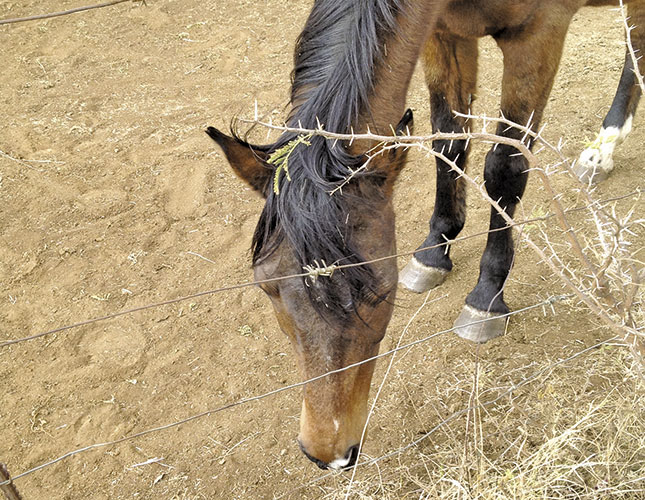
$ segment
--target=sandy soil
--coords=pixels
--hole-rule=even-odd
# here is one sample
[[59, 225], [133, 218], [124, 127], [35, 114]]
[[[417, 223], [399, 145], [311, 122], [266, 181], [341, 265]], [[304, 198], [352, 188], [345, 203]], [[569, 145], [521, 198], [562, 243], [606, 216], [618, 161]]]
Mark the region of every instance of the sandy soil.
[[[0, 82], [3, 123], [0, 140], [0, 252], [0, 340], [21, 337], [120, 310], [251, 280], [248, 245], [263, 202], [235, 177], [203, 131], [207, 124], [225, 128], [234, 115], [251, 115], [256, 100], [261, 113], [279, 120], [287, 100], [292, 46], [310, 6], [310, 1], [189, 0], [149, 2], [147, 8], [128, 4], [51, 20], [0, 27]], [[111, 440], [299, 381], [286, 338], [279, 332], [268, 302], [256, 288], [248, 288], [174, 304], [63, 332], [0, 350], [0, 458], [14, 475], [79, 447]], [[344, 483], [336, 476], [292, 493], [293, 489], [321, 476], [319, 471], [301, 455], [296, 446], [300, 393], [295, 390], [118, 445], [86, 452], [16, 482], [25, 498], [265, 498], [280, 494], [316, 499]], [[375, 457], [406, 444], [468, 400], [464, 390], [446, 390], [473, 367], [474, 347], [455, 337], [443, 336], [400, 357], [379, 404], [365, 451]], [[567, 138], [566, 153], [576, 156], [585, 138], [593, 138], [612, 97], [623, 61], [622, 29], [609, 9], [586, 9], [576, 17], [546, 116], [549, 138]], [[526, 370], [537, 360], [551, 360], [607, 337], [589, 313], [559, 303], [556, 315], [537, 309], [514, 319], [506, 336], [480, 349], [491, 385]], [[451, 326], [476, 278], [483, 239], [471, 239], [453, 249], [456, 270], [405, 334], [408, 341]], [[413, 153], [396, 189], [399, 250], [411, 250], [424, 238], [433, 196], [433, 167], [421, 154]], [[521, 248], [506, 297], [515, 310], [559, 292], [561, 287], [528, 249]], [[599, 190], [599, 198], [625, 194], [642, 185], [643, 131], [637, 118], [635, 131], [616, 156], [617, 170]], [[492, 43], [483, 43], [478, 109], [494, 116], [499, 94], [500, 53]], [[70, 0], [47, 3], [30, 1], [0, 3], [0, 19], [78, 6]], [[384, 348], [390, 348], [424, 297], [402, 293]], [[417, 132], [428, 132], [428, 106], [421, 75], [416, 72], [408, 101], [416, 112]], [[465, 234], [479, 232], [489, 218], [486, 205], [472, 192]], [[534, 178], [525, 199], [527, 213], [546, 207], [548, 201]], [[576, 201], [574, 180], [563, 176], [558, 182], [568, 204]], [[380, 465], [383, 470], [402, 460], [416, 461], [415, 449]], [[485, 148], [476, 145], [471, 165], [478, 174]], [[400, 476], [400, 497], [418, 487]], [[425, 449], [441, 447], [439, 435]], [[521, 410], [508, 418], [525, 419]], [[153, 458], [159, 463], [136, 466]], [[383, 362], [374, 380], [382, 378]]]

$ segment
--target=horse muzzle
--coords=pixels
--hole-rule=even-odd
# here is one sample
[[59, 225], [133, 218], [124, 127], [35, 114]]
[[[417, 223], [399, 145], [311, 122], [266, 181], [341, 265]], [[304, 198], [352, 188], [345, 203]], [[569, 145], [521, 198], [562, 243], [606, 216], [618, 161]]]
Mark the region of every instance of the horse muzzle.
[[309, 453], [300, 441], [298, 441], [300, 449], [307, 458], [316, 464], [319, 468], [324, 470], [328, 469], [339, 470], [348, 469], [354, 466], [357, 461], [359, 453], [359, 445], [357, 444], [350, 447], [343, 458], [337, 458], [328, 463], [315, 457]]

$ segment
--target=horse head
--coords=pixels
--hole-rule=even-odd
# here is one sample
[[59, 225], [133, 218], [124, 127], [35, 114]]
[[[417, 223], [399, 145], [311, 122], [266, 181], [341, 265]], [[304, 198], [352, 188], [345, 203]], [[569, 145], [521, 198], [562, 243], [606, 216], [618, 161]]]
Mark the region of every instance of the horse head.
[[[375, 361], [362, 362], [376, 355], [392, 314], [398, 276], [395, 258], [366, 264], [361, 263], [395, 254], [394, 214], [391, 201], [393, 184], [405, 161], [406, 151], [400, 147], [375, 153], [369, 158], [364, 154], [348, 154], [349, 146], [320, 137], [311, 137], [307, 144], [297, 145], [290, 155], [289, 178], [270, 160], [282, 144], [294, 144], [293, 136], [270, 146], [254, 146], [236, 137], [230, 137], [211, 127], [206, 131], [222, 149], [235, 173], [265, 197], [266, 203], [254, 235], [254, 276], [271, 301], [280, 327], [292, 343], [300, 373], [305, 380], [317, 379], [305, 385], [298, 440], [303, 453], [321, 468], [341, 468], [351, 466], [356, 461], [366, 419], [368, 395]], [[369, 164], [353, 178], [343, 180], [338, 177], [337, 165], [310, 165], [329, 157], [332, 148], [339, 148], [341, 158], [353, 158], [353, 163]], [[412, 112], [408, 110], [396, 128], [398, 134], [412, 125]], [[333, 185], [342, 189], [329, 189]]]

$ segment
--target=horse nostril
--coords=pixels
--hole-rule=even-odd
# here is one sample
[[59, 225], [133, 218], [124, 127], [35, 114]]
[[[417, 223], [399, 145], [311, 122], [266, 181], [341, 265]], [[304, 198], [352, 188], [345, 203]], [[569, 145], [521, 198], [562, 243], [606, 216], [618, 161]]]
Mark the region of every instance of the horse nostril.
[[359, 452], [359, 445], [355, 445], [350, 447], [344, 457], [344, 458], [335, 460], [329, 464], [329, 467], [336, 470], [347, 470], [356, 464], [358, 458]]
[[343, 459], [338, 459], [334, 460], [330, 463], [325, 462], [312, 456], [304, 447], [300, 441], [298, 441], [299, 447], [304, 455], [321, 469], [325, 470], [330, 468], [335, 470], [348, 469], [355, 465], [357, 461], [359, 453], [359, 445], [355, 445], [349, 448]]
[[353, 445], [348, 451], [346, 458], [348, 458], [348, 463], [344, 466], [345, 469], [353, 467], [356, 463], [358, 458], [359, 452], [359, 445]]

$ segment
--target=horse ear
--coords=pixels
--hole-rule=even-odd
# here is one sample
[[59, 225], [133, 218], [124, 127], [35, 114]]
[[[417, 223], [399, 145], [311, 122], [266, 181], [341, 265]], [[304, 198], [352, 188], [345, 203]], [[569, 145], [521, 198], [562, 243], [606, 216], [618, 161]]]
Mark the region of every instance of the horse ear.
[[230, 165], [236, 174], [253, 188], [264, 196], [266, 185], [273, 173], [271, 168], [267, 164], [268, 156], [262, 147], [254, 146], [236, 137], [231, 137], [221, 132], [213, 127], [207, 127], [206, 132], [219, 146], [223, 151]]
[[[391, 196], [394, 184], [405, 164], [407, 157], [408, 147], [400, 146], [390, 150], [385, 172], [386, 178], [384, 186], [387, 196]], [[394, 130], [395, 135], [410, 135], [413, 131], [413, 113], [411, 109], [407, 109], [403, 116], [397, 125]]]

